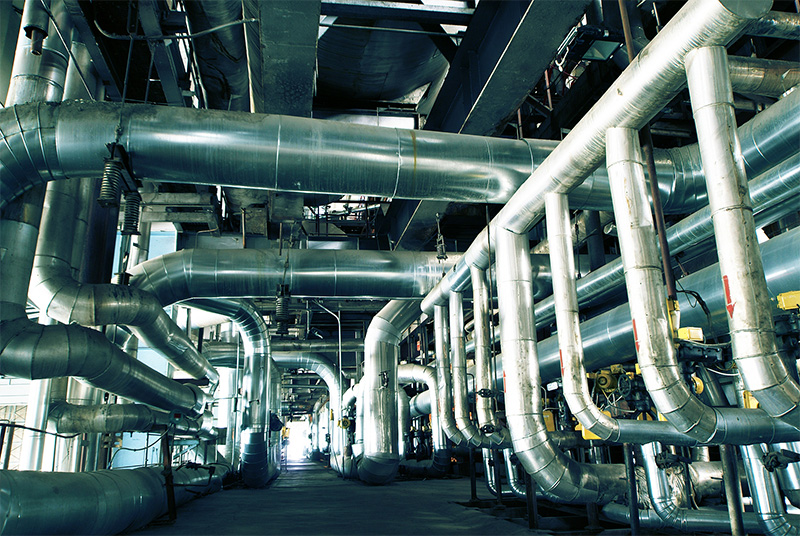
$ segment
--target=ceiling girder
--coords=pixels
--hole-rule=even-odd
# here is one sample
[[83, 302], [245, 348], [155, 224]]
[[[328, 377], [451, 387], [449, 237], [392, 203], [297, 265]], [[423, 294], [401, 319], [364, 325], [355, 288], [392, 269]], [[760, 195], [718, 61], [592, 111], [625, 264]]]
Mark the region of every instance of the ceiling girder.
[[457, 25], [467, 26], [475, 10], [465, 7], [415, 4], [401, 2], [366, 0], [323, 0], [321, 7], [321, 14], [327, 16], [334, 16], [355, 19], [378, 20], [398, 20], [422, 23]]

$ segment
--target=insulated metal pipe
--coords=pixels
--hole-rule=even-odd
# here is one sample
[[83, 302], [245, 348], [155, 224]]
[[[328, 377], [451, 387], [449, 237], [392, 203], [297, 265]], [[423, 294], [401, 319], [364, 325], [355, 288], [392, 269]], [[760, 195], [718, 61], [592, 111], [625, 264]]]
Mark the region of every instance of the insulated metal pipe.
[[207, 395], [194, 385], [180, 383], [164, 376], [142, 363], [133, 359], [109, 341], [99, 332], [73, 325], [44, 326], [32, 323], [23, 317], [1, 323], [0, 332], [0, 374], [21, 378], [36, 379], [72, 376], [83, 378], [94, 386], [129, 399], [169, 411], [177, 411], [193, 416], [202, 415]]
[[446, 448], [446, 438], [440, 425], [438, 395], [438, 385], [435, 368], [431, 367], [414, 364], [400, 364], [398, 368], [398, 383], [403, 384], [408, 382], [425, 383], [432, 398], [430, 402], [431, 425], [433, 445], [435, 452]]
[[436, 368], [438, 392], [437, 403], [441, 424], [446, 436], [457, 446], [463, 442], [463, 437], [457, 427], [453, 412], [452, 380], [450, 358], [447, 313], [447, 308], [437, 305], [434, 309], [434, 332]]
[[418, 300], [407, 301], [393, 300], [374, 316], [365, 335], [364, 374], [360, 382], [361, 388], [361, 397], [359, 407], [363, 407], [364, 415], [362, 421], [364, 453], [358, 463], [359, 478], [366, 483], [379, 485], [388, 483], [393, 479], [399, 465], [397, 417], [397, 367], [399, 359], [399, 345], [403, 332], [419, 315]]
[[[668, 525], [684, 531], [700, 530], [709, 531], [729, 531], [731, 527], [728, 511], [712, 510], [694, 510], [680, 507], [672, 495], [670, 482], [666, 472], [658, 467], [656, 457], [662, 450], [661, 446], [655, 442], [644, 445], [637, 451], [637, 455], [641, 454], [642, 464], [645, 470], [645, 475], [653, 509], [660, 518]], [[753, 530], [753, 516], [745, 514], [744, 519], [746, 530]], [[643, 526], [649, 526], [648, 516], [640, 510], [640, 518]]]
[[496, 395], [491, 377], [490, 325], [491, 321], [491, 310], [489, 300], [489, 291], [484, 271], [471, 266], [471, 284], [473, 292], [473, 306], [475, 357], [475, 379], [476, 407], [479, 429], [495, 446], [505, 443], [510, 443], [507, 430], [501, 423], [494, 412], [493, 401]]
[[[116, 139], [116, 125], [124, 125], [121, 142], [131, 157], [135, 175], [139, 179], [319, 193], [356, 193], [387, 197], [501, 203], [510, 199], [512, 193], [554, 153], [559, 142], [548, 140], [515, 140], [376, 127], [305, 118], [129, 104], [70, 102], [55, 106], [28, 105], [0, 110], [0, 135], [4, 141], [4, 153], [0, 153], [0, 208], [32, 185], [67, 178], [96, 177], [107, 151], [105, 144]], [[655, 153], [665, 212], [685, 213], [697, 209], [706, 199], [696, 146]], [[586, 169], [583, 183], [571, 183], [571, 207], [577, 209], [607, 210], [611, 206], [605, 169], [594, 170], [601, 159], [593, 159]], [[765, 137], [766, 147], [745, 147], [745, 156], [761, 149], [762, 155], [786, 149], [780, 139]], [[39, 138], [26, 153], [21, 136]], [[749, 70], [748, 84], [751, 88], [760, 79]], [[797, 120], [788, 117], [784, 122], [796, 126]], [[356, 153], [360, 158], [342, 158]], [[46, 160], [50, 167], [40, 165]]]
[[627, 289], [636, 348], [643, 379], [653, 402], [661, 414], [678, 430], [704, 443], [712, 437], [716, 428], [716, 414], [692, 394], [683, 378], [672, 341], [672, 327], [665, 300], [665, 294], [654, 226], [647, 197], [641, 151], [637, 131], [632, 129], [614, 128], [608, 130], [606, 143], [607, 163]]
[[[684, 85], [683, 59], [687, 52], [697, 47], [724, 44], [736, 37], [750, 21], [763, 15], [771, 5], [770, 0], [743, 2], [690, 0], [612, 84], [609, 89], [515, 193], [490, 224], [492, 237], [497, 235], [495, 228], [523, 234], [543, 217], [544, 195], [549, 192], [568, 193], [576, 188], [602, 160], [605, 154], [605, 136], [608, 129], [614, 127], [638, 129], [645, 125]], [[488, 233], [486, 228], [473, 242], [455, 267], [425, 299], [426, 311], [433, 303], [442, 303], [449, 288], [458, 288], [469, 278], [465, 264], [474, 264], [485, 269], [490, 261]]]
[[[623, 304], [607, 312], [583, 322], [581, 328], [587, 370], [595, 370], [634, 357], [636, 352], [629, 305]], [[680, 280], [682, 288], [696, 292], [703, 298], [711, 313], [710, 319], [689, 295], [679, 294], [682, 324], [686, 326], [701, 326], [708, 337], [727, 332], [727, 316], [724, 293], [719, 284], [720, 278], [719, 267], [715, 264], [687, 276]], [[775, 297], [780, 293], [787, 292], [800, 288], [800, 270], [795, 258], [785, 253], [800, 250], [800, 229], [794, 229], [771, 239], [760, 245], [768, 282], [770, 296]], [[557, 336], [553, 336], [538, 343], [542, 380], [549, 382], [561, 376]], [[791, 430], [797, 438], [797, 431], [787, 424], [774, 420], [771, 430]], [[764, 436], [759, 442], [772, 443], [783, 441], [792, 441], [796, 439], [770, 440]], [[748, 422], [748, 426], [752, 426], [754, 422]]]
[[[0, 504], [0, 532], [7, 534], [113, 534], [137, 530], [167, 512], [165, 478], [161, 466], [127, 470], [111, 470], [82, 473], [56, 473], [0, 470], [0, 494], [5, 498]], [[173, 471], [174, 491], [177, 505], [183, 504], [200, 495], [216, 492], [221, 488], [223, 472], [212, 472], [204, 467], [196, 469], [185, 467]]]
[[242, 477], [247, 487], [260, 488], [265, 486], [276, 476], [278, 460], [269, 458], [267, 437], [270, 410], [277, 410], [269, 404], [269, 390], [272, 379], [270, 375], [271, 350], [267, 325], [257, 308], [250, 300], [231, 298], [217, 298], [215, 299], [194, 299], [189, 302], [190, 306], [229, 317], [236, 326], [241, 336], [244, 349], [244, 399], [247, 406], [249, 419], [243, 431], [244, 440], [242, 444]]
[[114, 433], [138, 431], [150, 431], [153, 427], [174, 425], [176, 432], [180, 434], [201, 434], [206, 439], [210, 439], [215, 433], [212, 426], [213, 422], [208, 411], [198, 419], [189, 419], [183, 416], [176, 422], [173, 414], [154, 410], [145, 405], [128, 404], [77, 405], [64, 402], [55, 402], [50, 405], [48, 419], [56, 424], [56, 430], [63, 434], [86, 433]]
[[220, 381], [217, 372], [195, 348], [192, 342], [164, 311], [160, 303], [149, 293], [117, 285], [99, 285], [83, 284], [73, 279], [71, 267], [75, 208], [78, 203], [79, 181], [62, 181], [49, 186], [45, 199], [46, 212], [42, 222], [31, 279], [29, 297], [47, 316], [65, 324], [78, 324], [89, 326], [120, 324], [129, 325], [146, 345], [160, 352], [173, 364], [196, 378], [208, 378], [214, 387]]
[[581, 464], [563, 454], [550, 440], [544, 420], [532, 303], [532, 283], [528, 241], [526, 236], [500, 230], [496, 236], [497, 276], [501, 340], [504, 358], [506, 416], [515, 452], [526, 471], [532, 475], [541, 489], [565, 502], [604, 504], [625, 493], [624, 466], [615, 464], [601, 465]]
[[[730, 523], [720, 515], [721, 511], [706, 509], [699, 510], [685, 510], [686, 525], [694, 528], [690, 530], [712, 531], [725, 532], [730, 530]], [[640, 526], [649, 529], [658, 529], [672, 527], [671, 523], [661, 518], [654, 509], [640, 509], [638, 513]], [[625, 524], [630, 524], [630, 512], [627, 506], [616, 503], [609, 503], [602, 508], [602, 514], [614, 521]], [[758, 533], [761, 529], [758, 517], [751, 513], [747, 513], [744, 518], [744, 525], [747, 532]]]
[[763, 532], [771, 536], [800, 536], [800, 527], [796, 515], [791, 518], [786, 514], [783, 496], [776, 480], [776, 475], [766, 470], [761, 460], [765, 453], [761, 444], [741, 446], [740, 450], [743, 460], [754, 509], [759, 518]]
[[184, 6], [192, 34], [213, 28], [218, 28], [213, 34], [193, 39], [193, 45], [200, 73], [207, 107], [213, 109], [237, 111], [250, 111], [250, 97], [247, 59], [244, 32], [242, 26], [235, 23], [242, 19], [242, 2], [237, 0], [187, 1]]
[[[767, 60], [738, 56], [730, 56], [728, 65], [731, 81], [736, 80], [734, 91], [740, 93], [773, 96], [777, 97], [783, 94], [800, 83], [800, 68], [796, 62], [791, 62], [775, 60]], [[800, 25], [796, 26], [799, 40], [800, 38]]]
[[454, 255], [442, 265], [434, 252], [410, 252], [301, 250], [284, 248], [282, 252], [275, 250], [221, 250], [187, 249], [152, 259], [131, 269], [131, 286], [154, 294], [163, 306], [190, 298], [226, 296], [247, 297], [251, 296], [274, 297], [278, 285], [285, 285], [293, 297], [347, 297], [405, 299], [422, 297], [439, 280], [443, 269], [447, 269], [458, 256]]
[[452, 367], [453, 396], [455, 421], [460, 433], [468, 444], [477, 447], [491, 448], [493, 441], [481, 433], [472, 421], [469, 408], [466, 367], [466, 355], [464, 339], [464, 327], [463, 296], [461, 292], [451, 292], [449, 300], [450, 344]]
[[690, 52], [686, 58], [686, 72], [701, 156], [703, 161], [717, 248], [720, 253], [720, 265], [734, 359], [746, 389], [750, 391], [769, 414], [800, 429], [800, 387], [789, 375], [786, 366], [777, 353], [771, 306], [755, 229], [752, 206], [736, 128], [732, 91], [727, 73], [727, 55], [724, 47], [703, 47]]
[[783, 39], [789, 39], [800, 40], [800, 15], [795, 13], [774, 11], [770, 11], [752, 22], [747, 26], [746, 33], [750, 35], [769, 37]]
[[603, 439], [619, 436], [619, 427], [615, 419], [604, 413], [596, 406], [590, 395], [584, 362], [583, 345], [579, 325], [577, 294], [575, 288], [575, 268], [569, 207], [564, 194], [550, 193], [545, 196], [547, 232], [553, 278], [553, 295], [556, 307], [557, 333], [563, 385], [563, 395], [572, 413], [585, 428]]
[[[796, 153], [781, 163], [751, 180], [749, 184], [756, 224], [760, 227], [775, 220], [778, 214], [787, 214], [800, 209], [800, 153]], [[608, 263], [599, 269], [576, 281], [579, 305], [584, 306], [594, 305], [602, 303], [624, 283], [624, 272], [621, 258]], [[667, 238], [671, 254], [677, 254], [686, 250], [691, 246], [714, 236], [710, 208], [706, 206], [667, 229]], [[546, 325], [555, 319], [554, 297], [550, 296], [538, 302], [535, 307], [537, 325]], [[797, 111], [800, 115], [800, 98]], [[792, 93], [800, 97], [800, 91]]]

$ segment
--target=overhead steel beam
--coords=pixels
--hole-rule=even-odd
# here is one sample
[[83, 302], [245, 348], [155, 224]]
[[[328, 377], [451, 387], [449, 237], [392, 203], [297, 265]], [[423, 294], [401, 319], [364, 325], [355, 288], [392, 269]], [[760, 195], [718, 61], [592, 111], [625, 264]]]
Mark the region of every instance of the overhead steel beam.
[[[176, 49], [177, 41], [173, 40], [168, 44], [160, 39], [149, 41], [151, 54], [153, 55], [153, 64], [156, 68], [164, 95], [168, 104], [174, 106], [187, 106], [187, 100], [184, 95], [182, 84], [185, 84], [186, 75], [180, 55]], [[161, 17], [161, 12], [155, 0], [140, 0], [138, 12], [141, 25], [146, 35], [150, 37], [162, 35], [163, 31], [160, 23]]]
[[465, 7], [413, 4], [402, 2], [367, 0], [324, 0], [321, 6], [321, 14], [354, 19], [383, 20], [398, 20], [424, 23], [458, 25], [467, 26], [470, 22], [474, 9]]
[[[509, 117], [513, 115], [541, 77], [554, 56], [558, 47], [589, 4], [588, 0], [564, 2], [553, 0], [508, 0], [500, 2], [481, 2], [476, 9], [442, 87], [425, 124], [425, 129], [468, 134], [491, 135], [502, 129]], [[398, 200], [393, 202], [391, 211], [403, 219], [393, 224], [396, 231], [390, 234], [396, 248], [413, 250], [430, 243], [436, 224], [436, 214], [447, 214], [447, 206], [439, 202]]]
[[589, 0], [577, 0], [566, 2], [551, 0], [508, 0], [501, 2], [481, 2], [476, 9], [473, 21], [468, 28], [426, 124], [425, 129], [480, 135], [490, 135], [498, 131], [518, 108], [542, 76], [564, 38], [582, 15], [589, 4]]
[[266, 2], [255, 0], [243, 0], [243, 13], [245, 18], [257, 18], [260, 22], [245, 25], [247, 43], [248, 65], [250, 76], [252, 111], [256, 113], [270, 113], [309, 117], [311, 113], [316, 66], [316, 52], [320, 11], [320, 0], [305, 0], [297, 2]]
[[118, 73], [112, 71], [106, 61], [104, 53], [105, 47], [97, 41], [90, 24], [81, 6], [80, 0], [63, 0], [66, 7], [71, 16], [74, 28], [79, 34], [80, 40], [85, 46], [90, 55], [94, 67], [105, 88], [105, 94], [113, 100], [121, 98], [120, 86], [122, 86], [123, 76], [118, 76]]

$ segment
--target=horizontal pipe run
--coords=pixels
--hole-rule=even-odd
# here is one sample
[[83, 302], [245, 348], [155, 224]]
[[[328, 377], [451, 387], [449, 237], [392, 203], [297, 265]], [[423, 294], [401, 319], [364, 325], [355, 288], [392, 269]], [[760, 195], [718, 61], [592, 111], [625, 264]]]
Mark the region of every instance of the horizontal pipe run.
[[164, 376], [140, 362], [133, 359], [108, 340], [99, 332], [75, 325], [44, 326], [30, 322], [26, 317], [0, 323], [0, 374], [27, 379], [40, 379], [72, 376], [85, 379], [91, 385], [129, 399], [169, 411], [175, 411], [194, 416], [202, 415], [206, 400], [206, 394], [193, 385], [180, 383]]
[[157, 426], [174, 426], [175, 432], [181, 434], [198, 434], [209, 419], [204, 415], [200, 421], [181, 416], [179, 421], [175, 423], [173, 414], [154, 410], [144, 405], [132, 404], [77, 405], [64, 402], [55, 402], [50, 405], [48, 419], [55, 423], [57, 431], [62, 434], [85, 433], [113, 433], [143, 431], [148, 431]]
[[[141, 528], [167, 512], [167, 499], [163, 467], [151, 467], [127, 470], [112, 470], [78, 473], [0, 471], [0, 496], [5, 497], [0, 503], [0, 531], [4, 534], [116, 534]], [[172, 471], [176, 504], [181, 505], [198, 496], [219, 491], [222, 483], [222, 471], [212, 473], [207, 469], [180, 468]]]
[[131, 269], [131, 286], [154, 294], [163, 306], [192, 298], [227, 296], [247, 297], [251, 296], [274, 297], [278, 286], [285, 285], [292, 297], [349, 297], [407, 299], [422, 297], [440, 279], [442, 271], [459, 256], [450, 254], [450, 260], [442, 264], [436, 258], [436, 253], [418, 252], [349, 251], [284, 249], [282, 254], [275, 250], [224, 250], [186, 249], [150, 260]]
[[[128, 104], [122, 107], [113, 103], [70, 101], [59, 105], [22, 105], [0, 110], [0, 132], [4, 142], [0, 154], [0, 208], [32, 186], [54, 180], [97, 177], [108, 154], [105, 144], [116, 139], [116, 125], [123, 125], [120, 141], [130, 158], [137, 179], [303, 192], [371, 195], [384, 197], [454, 201], [504, 203], [556, 148], [559, 142], [547, 140], [517, 140], [376, 127], [286, 116]], [[657, 151], [656, 158], [665, 211], [695, 211], [704, 194], [696, 147], [672, 151]], [[585, 172], [588, 179], [571, 193], [571, 207], [606, 211], [610, 205], [606, 173], [602, 169], [592, 172], [600, 160], [592, 160]], [[741, 68], [748, 87], [780, 84], [762, 64], [753, 67], [752, 62]]]

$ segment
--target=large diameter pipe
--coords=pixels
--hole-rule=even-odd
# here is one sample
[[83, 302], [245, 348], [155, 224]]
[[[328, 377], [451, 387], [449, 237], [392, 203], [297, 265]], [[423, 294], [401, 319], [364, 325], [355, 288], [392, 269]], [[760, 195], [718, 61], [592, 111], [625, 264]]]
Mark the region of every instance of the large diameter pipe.
[[747, 28], [746, 33], [749, 35], [786, 39], [800, 40], [800, 16], [796, 13], [771, 11], [750, 23]]
[[250, 300], [230, 298], [217, 298], [215, 299], [195, 299], [190, 302], [190, 306], [229, 317], [236, 326], [241, 336], [245, 352], [244, 367], [244, 398], [247, 405], [247, 414], [249, 419], [243, 432], [244, 441], [242, 445], [242, 477], [248, 487], [263, 488], [277, 475], [276, 460], [270, 458], [268, 452], [268, 418], [270, 409], [269, 398], [271, 351], [267, 325], [257, 308]]
[[777, 352], [771, 306], [755, 229], [752, 206], [736, 126], [732, 92], [727, 70], [727, 55], [724, 47], [703, 47], [691, 52], [686, 59], [686, 72], [701, 156], [703, 162], [717, 249], [721, 253], [719, 262], [726, 299], [726, 307], [734, 359], [745, 386], [769, 414], [800, 429], [800, 386], [789, 376], [787, 368]]
[[499, 299], [501, 342], [504, 358], [506, 416], [514, 450], [523, 466], [543, 490], [561, 501], [575, 503], [606, 503], [625, 493], [624, 468], [620, 465], [589, 465], [579, 463], [563, 454], [550, 440], [543, 417], [543, 405], [535, 335], [535, 324], [533, 316], [531, 271], [527, 237], [502, 230], [496, 238], [498, 301]]
[[[167, 497], [163, 467], [150, 467], [128, 470], [112, 470], [83, 473], [63, 473], [0, 471], [0, 494], [4, 499], [0, 504], [0, 531], [4, 534], [114, 534], [136, 530], [167, 512]], [[176, 504], [181, 505], [200, 495], [219, 491], [223, 478], [220, 473], [210, 474], [208, 469], [181, 468], [173, 471], [174, 489]]]
[[373, 317], [365, 336], [364, 374], [360, 382], [361, 388], [361, 395], [359, 407], [363, 409], [364, 415], [361, 421], [363, 432], [363, 454], [358, 463], [358, 473], [361, 480], [369, 484], [381, 485], [390, 482], [394, 477], [399, 465], [397, 415], [397, 367], [399, 359], [399, 345], [403, 331], [419, 315], [418, 302], [393, 300]]
[[[687, 52], [699, 46], [724, 44], [736, 37], [750, 21], [763, 15], [771, 5], [770, 0], [743, 2], [690, 0], [623, 72], [599, 100], [516, 192], [490, 224], [493, 236], [498, 235], [495, 229], [505, 229], [517, 233], [525, 233], [544, 216], [544, 195], [549, 192], [568, 193], [577, 187], [605, 157], [605, 137], [607, 129], [615, 127], [640, 129], [680, 91], [684, 83], [683, 60]], [[486, 269], [490, 260], [488, 234], [486, 228], [471, 245], [456, 267], [431, 294], [441, 296], [437, 303], [446, 298], [440, 288], [459, 288], [468, 278], [468, 271], [462, 267], [471, 259], [479, 267]]]
[[206, 396], [198, 387], [177, 382], [164, 376], [140, 362], [133, 359], [106, 339], [101, 333], [74, 325], [43, 326], [31, 323], [25, 317], [4, 322], [0, 328], [0, 374], [27, 379], [39, 379], [72, 376], [83, 378], [92, 385], [135, 401], [151, 405], [169, 411], [177, 411], [192, 416], [202, 415]]
[[[0, 129], [5, 152], [0, 154], [0, 208], [31, 186], [59, 179], [96, 177], [107, 153], [105, 144], [116, 139], [116, 125], [124, 124], [120, 142], [131, 157], [136, 178], [167, 181], [319, 193], [354, 193], [399, 198], [421, 198], [468, 202], [506, 202], [525, 179], [538, 169], [559, 143], [551, 140], [515, 140], [366, 126], [304, 118], [126, 104], [72, 102], [56, 106], [19, 106], [0, 111]], [[696, 146], [655, 153], [665, 211], [681, 213], [695, 211], [705, 199]], [[602, 168], [590, 174], [600, 160], [595, 160], [586, 173], [586, 180], [571, 191], [571, 207], [607, 211], [610, 205], [606, 172]], [[750, 88], [781, 77], [772, 68], [746, 66], [744, 79]], [[764, 147], [745, 147], [745, 152], [768, 154], [785, 149], [778, 138], [757, 136], [754, 143], [765, 142]], [[798, 121], [787, 117], [786, 122], [796, 127]], [[758, 173], [764, 169], [747, 167], [749, 172]]]
[[173, 414], [154, 410], [144, 405], [130, 404], [77, 405], [64, 402], [55, 402], [50, 405], [48, 417], [50, 421], [55, 422], [57, 432], [64, 434], [85, 433], [114, 433], [140, 431], [148, 431], [157, 426], [167, 426], [174, 425], [176, 432], [186, 434], [197, 434], [201, 432], [208, 438], [212, 423], [208, 412], [199, 420], [183, 418], [176, 422]]
[[440, 279], [442, 270], [449, 267], [453, 260], [442, 265], [434, 253], [422, 252], [343, 251], [325, 250], [283, 250], [282, 254], [275, 250], [216, 250], [188, 249], [158, 257], [131, 269], [131, 286], [154, 294], [163, 306], [191, 298], [226, 296], [275, 296], [277, 285], [286, 285], [292, 296], [329, 297], [350, 296], [399, 299], [420, 298]]

